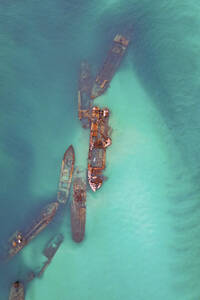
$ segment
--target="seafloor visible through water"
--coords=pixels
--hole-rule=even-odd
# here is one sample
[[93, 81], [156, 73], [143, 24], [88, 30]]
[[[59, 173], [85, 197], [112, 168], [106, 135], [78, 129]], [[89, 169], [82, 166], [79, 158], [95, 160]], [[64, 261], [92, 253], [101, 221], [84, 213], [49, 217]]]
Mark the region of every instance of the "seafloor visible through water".
[[105, 174], [108, 179], [97, 193], [88, 192], [86, 236], [82, 244], [76, 244], [71, 240], [69, 208], [19, 254], [11, 262], [0, 264], [0, 300], [8, 299], [8, 290], [13, 280], [22, 279], [28, 271], [37, 269], [42, 260], [41, 249], [52, 234], [60, 230], [64, 235], [65, 240], [51, 264], [41, 279], [36, 279], [26, 286], [26, 300], [101, 300], [161, 300], [200, 300], [200, 167], [200, 103], [199, 99], [200, 73], [199, 55], [200, 47], [200, 1], [172, 0], [120, 0], [99, 1], [51, 0], [6, 1], [2, 0], [0, 4], [0, 145], [0, 248], [2, 252], [11, 233], [29, 223], [42, 206], [56, 198], [56, 194], [62, 157], [69, 144], [74, 144], [77, 164], [87, 166], [88, 131], [82, 129], [77, 118], [77, 80], [81, 59], [88, 59], [95, 73], [102, 63], [114, 35], [131, 24], [134, 30], [128, 52], [107, 93], [94, 101], [111, 109], [112, 145], [107, 152], [107, 166]]

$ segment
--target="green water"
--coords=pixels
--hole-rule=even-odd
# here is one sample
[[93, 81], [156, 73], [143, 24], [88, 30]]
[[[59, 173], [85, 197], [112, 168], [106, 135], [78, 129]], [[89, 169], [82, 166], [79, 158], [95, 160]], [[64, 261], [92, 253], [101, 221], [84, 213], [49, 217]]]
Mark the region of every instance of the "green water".
[[69, 207], [54, 220], [53, 224], [39, 236], [9, 263], [0, 265], [0, 300], [7, 299], [10, 283], [18, 278], [23, 279], [29, 270], [36, 270], [43, 260], [41, 251], [48, 238], [57, 231], [61, 231], [66, 238], [42, 279], [36, 279], [26, 286], [26, 300], [46, 299], [51, 300], [91, 300], [151, 299], [158, 300], [196, 300], [200, 298], [199, 279], [200, 272], [199, 247], [199, 131], [199, 63], [197, 55], [199, 51], [199, 16], [200, 6], [198, 2], [170, 1], [96, 1], [27, 1], [17, 3], [4, 1], [0, 4], [1, 18], [0, 24], [1, 62], [0, 83], [1, 87], [0, 136], [0, 169], [1, 187], [0, 191], [1, 207], [0, 217], [1, 250], [10, 235], [15, 229], [25, 225], [36, 216], [37, 210], [55, 198], [63, 153], [70, 144], [74, 145], [77, 165], [86, 168], [89, 132], [82, 129], [77, 117], [77, 80], [80, 62], [84, 58], [89, 60], [95, 73], [102, 63], [114, 34], [129, 25], [133, 25], [134, 30], [129, 50], [107, 93], [94, 101], [101, 106], [106, 106], [111, 110], [110, 125], [112, 129], [112, 146], [107, 149], [107, 167], [105, 173], [108, 179], [97, 193], [87, 192], [87, 219], [85, 240], [78, 246], [71, 240]]

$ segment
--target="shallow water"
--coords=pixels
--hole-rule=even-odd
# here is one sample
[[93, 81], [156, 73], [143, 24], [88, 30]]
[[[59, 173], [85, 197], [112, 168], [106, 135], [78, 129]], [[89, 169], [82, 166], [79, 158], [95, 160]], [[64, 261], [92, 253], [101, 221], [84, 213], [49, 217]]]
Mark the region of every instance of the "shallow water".
[[36, 279], [26, 287], [26, 300], [53, 299], [64, 300], [95, 299], [138, 299], [195, 300], [200, 298], [198, 279], [200, 274], [199, 243], [199, 217], [200, 213], [199, 194], [199, 103], [198, 99], [199, 83], [199, 63], [197, 56], [199, 49], [199, 3], [194, 0], [192, 4], [185, 1], [118, 1], [94, 2], [84, 1], [29, 1], [19, 3], [2, 1], [0, 5], [1, 18], [0, 23], [1, 64], [0, 81], [1, 106], [0, 117], [0, 153], [1, 205], [0, 231], [2, 252], [9, 235], [17, 228], [23, 227], [37, 215], [37, 211], [47, 203], [55, 199], [62, 157], [65, 150], [71, 144], [75, 146], [76, 164], [84, 168], [87, 163], [88, 132], [82, 129], [77, 118], [77, 102], [76, 98], [77, 82], [80, 61], [85, 58], [89, 60], [95, 73], [104, 58], [114, 34], [130, 25], [135, 29], [129, 50], [107, 93], [94, 102], [102, 106], [108, 106], [111, 111], [112, 145], [107, 152], [107, 167], [105, 173], [108, 179], [97, 193], [88, 192], [86, 237], [82, 244], [77, 245], [71, 240], [69, 208], [54, 220], [53, 224], [9, 263], [0, 265], [0, 300], [7, 299], [9, 286], [13, 280], [22, 279], [29, 270], [36, 269], [42, 261], [41, 250], [48, 238], [59, 229], [65, 236], [64, 243], [41, 279]]

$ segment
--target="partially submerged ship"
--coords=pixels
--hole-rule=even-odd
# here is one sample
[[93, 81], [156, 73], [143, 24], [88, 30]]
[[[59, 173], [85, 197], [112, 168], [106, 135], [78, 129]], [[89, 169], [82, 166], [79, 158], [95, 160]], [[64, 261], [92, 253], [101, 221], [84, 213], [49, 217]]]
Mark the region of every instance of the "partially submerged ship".
[[24, 277], [23, 281], [26, 285], [28, 283], [37, 277], [41, 277], [48, 266], [51, 262], [56, 253], [64, 239], [63, 235], [60, 233], [57, 234], [49, 240], [45, 247], [43, 251], [43, 254], [47, 259], [42, 265], [41, 267], [37, 268], [36, 272], [32, 270], [27, 273]]
[[93, 99], [99, 96], [105, 92], [109, 86], [110, 83], [115, 73], [119, 66], [129, 44], [130, 39], [127, 37], [123, 35], [119, 34], [117, 34], [114, 38], [111, 49], [110, 50], [107, 56], [102, 68], [97, 75], [96, 79], [93, 85], [91, 92], [91, 98]]
[[64, 154], [64, 156], [62, 162], [61, 170], [57, 196], [57, 201], [62, 204], [66, 204], [67, 201], [69, 196], [72, 179], [73, 172], [74, 168], [75, 156], [74, 149], [72, 145], [71, 144]]
[[89, 128], [89, 119], [88, 117], [90, 113], [91, 103], [91, 99], [90, 97], [92, 85], [92, 81], [90, 69], [89, 65], [86, 60], [81, 63], [80, 74], [78, 92], [78, 116], [80, 121], [81, 121], [83, 129], [84, 128]]
[[71, 205], [71, 221], [72, 237], [75, 242], [80, 242], [83, 240], [85, 232], [86, 214], [86, 178], [85, 174], [81, 172], [77, 169], [74, 177], [73, 188], [73, 199]]
[[10, 291], [9, 300], [24, 300], [24, 287], [23, 283], [19, 281], [15, 281], [12, 285]]
[[59, 204], [58, 202], [52, 202], [45, 207], [40, 214], [34, 221], [30, 227], [24, 231], [17, 231], [10, 237], [9, 242], [8, 249], [8, 253], [7, 257], [8, 259], [12, 257], [18, 253], [21, 250], [47, 226], [51, 221], [55, 215], [58, 208]]
[[51, 238], [50, 240], [45, 247], [43, 251], [43, 253], [44, 255], [47, 259], [40, 270], [37, 275], [37, 277], [41, 277], [53, 258], [57, 251], [64, 239], [63, 235], [60, 233]]
[[110, 129], [108, 124], [110, 112], [108, 108], [101, 109], [97, 106], [92, 108], [91, 118], [90, 137], [89, 145], [88, 162], [88, 181], [90, 186], [93, 191], [95, 191], [101, 187], [103, 182], [105, 178], [102, 173], [105, 168], [106, 152], [106, 148], [111, 145], [111, 138], [109, 137], [109, 133]]

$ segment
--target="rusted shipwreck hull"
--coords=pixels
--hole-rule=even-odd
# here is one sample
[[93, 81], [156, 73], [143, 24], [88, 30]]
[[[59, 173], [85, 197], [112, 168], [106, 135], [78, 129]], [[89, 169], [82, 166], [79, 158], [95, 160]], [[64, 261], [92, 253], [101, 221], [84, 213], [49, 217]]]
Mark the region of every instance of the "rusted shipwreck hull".
[[99, 96], [105, 92], [109, 86], [110, 83], [120, 64], [124, 56], [130, 40], [129, 38], [123, 35], [119, 34], [117, 34], [114, 38], [111, 49], [110, 50], [107, 56], [102, 68], [97, 75], [96, 79], [93, 85], [91, 92], [91, 98], [93, 99]]
[[17, 231], [10, 237], [9, 241], [7, 254], [6, 259], [8, 259], [12, 257], [18, 253], [20, 251], [34, 238], [43, 230], [46, 228], [46, 227], [52, 220], [55, 215], [59, 205], [59, 203], [55, 201], [47, 205], [42, 211], [39, 215], [34, 221], [29, 228], [23, 231]]
[[104, 177], [102, 173], [105, 168], [106, 164], [106, 151], [107, 147], [111, 145], [111, 139], [109, 136], [109, 131], [110, 129], [108, 124], [110, 112], [107, 108], [100, 109], [100, 108], [96, 106], [92, 108], [91, 118], [90, 137], [89, 145], [88, 162], [88, 181], [90, 186], [93, 191], [95, 191], [101, 187], [104, 179]]
[[64, 156], [62, 162], [61, 170], [57, 196], [57, 201], [62, 204], [66, 204], [66, 203], [68, 199], [71, 185], [73, 172], [74, 169], [75, 157], [74, 149], [72, 145], [71, 144], [64, 154]]
[[22, 281], [26, 284], [28, 283], [37, 277], [41, 277], [48, 266], [51, 262], [52, 260], [59, 248], [64, 239], [63, 235], [60, 233], [58, 233], [49, 240], [45, 247], [43, 251], [43, 255], [47, 258], [45, 262], [40, 267], [35, 270], [30, 271], [26, 274], [24, 280]]
[[71, 221], [72, 237], [75, 242], [80, 242], [83, 240], [85, 232], [86, 214], [86, 177], [84, 172], [79, 172], [78, 168], [74, 176], [73, 189], [73, 199], [71, 205]]

